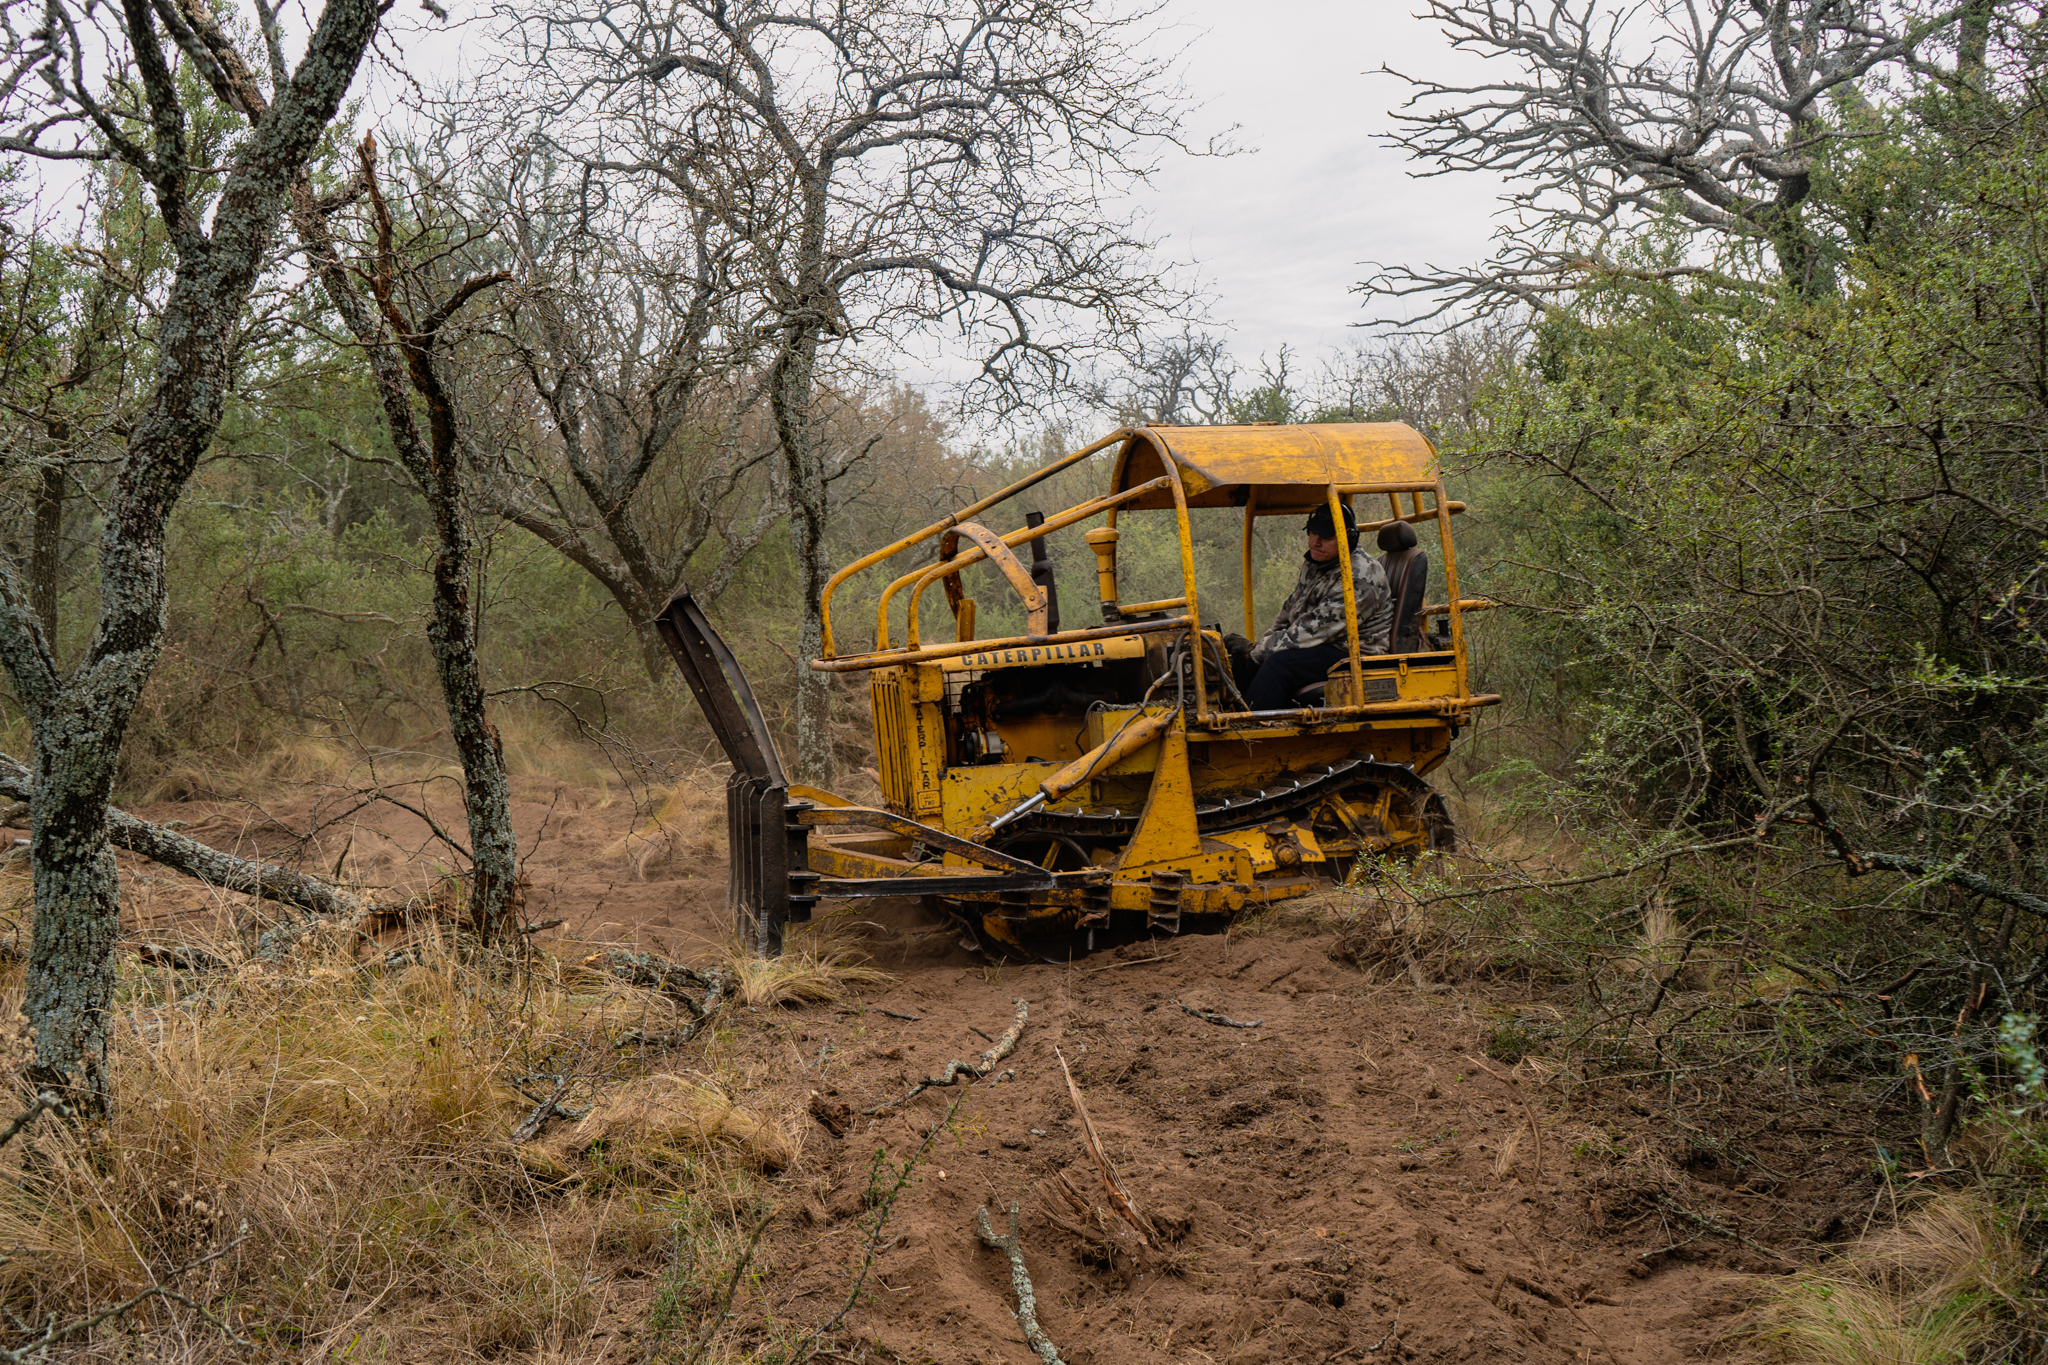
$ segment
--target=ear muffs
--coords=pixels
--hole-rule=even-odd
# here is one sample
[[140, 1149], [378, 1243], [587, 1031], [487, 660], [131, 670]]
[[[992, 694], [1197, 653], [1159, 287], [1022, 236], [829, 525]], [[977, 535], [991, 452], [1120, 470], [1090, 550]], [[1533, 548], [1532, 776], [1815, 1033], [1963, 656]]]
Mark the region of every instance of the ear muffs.
[[[1334, 533], [1334, 524], [1328, 508], [1325, 504], [1316, 508], [1310, 513], [1304, 525], [1304, 532], [1330, 538]], [[1359, 534], [1355, 512], [1348, 504], [1342, 508], [1348, 549], [1356, 549]]]

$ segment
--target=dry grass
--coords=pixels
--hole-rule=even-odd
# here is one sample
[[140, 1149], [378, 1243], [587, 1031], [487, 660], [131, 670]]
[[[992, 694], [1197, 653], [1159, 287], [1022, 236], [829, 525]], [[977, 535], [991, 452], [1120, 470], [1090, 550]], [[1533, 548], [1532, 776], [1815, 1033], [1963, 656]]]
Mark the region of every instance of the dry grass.
[[596, 745], [566, 730], [561, 717], [530, 701], [499, 706], [492, 717], [500, 732], [508, 772], [514, 776], [538, 776], [571, 785], [598, 789], [601, 805], [609, 801], [611, 784], [619, 777]]
[[786, 938], [783, 953], [777, 958], [758, 958], [736, 943], [728, 947], [726, 964], [738, 981], [737, 995], [743, 1005], [758, 1008], [782, 1004], [830, 1003], [842, 999], [857, 988], [887, 984], [895, 978], [883, 970], [867, 965], [856, 936], [840, 916], [828, 916], [808, 925], [794, 926]]
[[1821, 1365], [1938, 1365], [2003, 1358], [1999, 1344], [2010, 1325], [2003, 1312], [2026, 1281], [2030, 1257], [2011, 1221], [1979, 1194], [1965, 1193], [1933, 1197], [1890, 1229], [1867, 1238], [1819, 1274], [1799, 1277], [1793, 1284], [1770, 1280], [1762, 1308], [1763, 1335], [1784, 1360]]
[[567, 1166], [581, 1163], [586, 1169], [636, 1184], [654, 1182], [700, 1159], [713, 1145], [729, 1148], [761, 1171], [778, 1172], [794, 1165], [808, 1129], [794, 1113], [769, 1118], [739, 1105], [713, 1079], [664, 1073], [630, 1080], [602, 1095], [582, 1120], [544, 1145]]
[[1635, 940], [1633, 953], [1617, 958], [1615, 965], [1625, 981], [1640, 981], [1646, 978], [1659, 985], [1673, 984], [1678, 978], [1681, 966], [1687, 959], [1684, 927], [1678, 914], [1667, 902], [1664, 891], [1661, 887], [1652, 891], [1643, 908], [1641, 927]]
[[[178, 1281], [195, 1300], [225, 1307], [243, 1337], [297, 1358], [320, 1359], [329, 1347], [392, 1359], [462, 1359], [574, 1350], [596, 1319], [608, 1282], [591, 1269], [625, 1246], [644, 1253], [669, 1241], [674, 1204], [701, 1186], [729, 1202], [733, 1190], [796, 1161], [802, 1130], [787, 1116], [755, 1114], [710, 1077], [629, 1076], [616, 1043], [623, 1031], [674, 1028], [689, 1017], [665, 996], [541, 963], [523, 977], [467, 961], [438, 943], [424, 943], [417, 963], [393, 972], [356, 963], [352, 935], [336, 929], [312, 937], [287, 964], [249, 960], [232, 940], [210, 945], [233, 963], [228, 971], [188, 978], [126, 965], [118, 1004], [112, 1124], [89, 1142], [47, 1121], [0, 1153], [0, 1297], [23, 1316], [84, 1314], [146, 1288], [201, 1257], [226, 1252]], [[578, 1126], [558, 1122], [540, 1143], [515, 1148], [509, 1133], [533, 1106], [510, 1082], [533, 1072], [578, 1076], [570, 1101], [591, 1111]], [[835, 954], [829, 949], [755, 981], [758, 998], [821, 998]], [[152, 1339], [200, 1342], [198, 1360], [223, 1347], [182, 1307], [142, 1309], [138, 1324]], [[0, 1018], [18, 1017], [20, 969], [0, 983]]]
[[645, 881], [651, 868], [683, 856], [718, 862], [726, 857], [726, 836], [722, 781], [713, 775], [701, 773], [676, 781], [652, 816], [601, 852], [604, 858], [630, 858], [637, 878]]

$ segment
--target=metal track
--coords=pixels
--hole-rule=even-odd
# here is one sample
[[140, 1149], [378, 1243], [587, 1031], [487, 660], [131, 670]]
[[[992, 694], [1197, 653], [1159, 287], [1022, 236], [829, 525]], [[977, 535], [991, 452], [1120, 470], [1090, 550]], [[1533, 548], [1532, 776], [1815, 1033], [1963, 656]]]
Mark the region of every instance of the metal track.
[[[1248, 791], [1196, 809], [1197, 828], [1203, 834], [1215, 834], [1257, 825], [1306, 812], [1332, 792], [1363, 785], [1391, 785], [1422, 802], [1433, 792], [1411, 765], [1380, 763], [1368, 757], [1328, 766], [1320, 773], [1296, 774], [1283, 778], [1277, 786]], [[1107, 842], [1128, 840], [1135, 832], [1142, 812], [1135, 809], [1125, 812], [1048, 812], [1042, 810], [1017, 823], [1016, 830]]]

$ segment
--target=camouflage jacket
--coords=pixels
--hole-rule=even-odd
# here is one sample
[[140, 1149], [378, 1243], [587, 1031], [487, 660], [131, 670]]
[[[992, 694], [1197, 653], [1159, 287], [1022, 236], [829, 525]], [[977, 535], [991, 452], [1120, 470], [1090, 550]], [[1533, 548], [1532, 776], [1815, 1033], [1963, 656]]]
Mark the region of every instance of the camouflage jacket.
[[[1252, 658], [1262, 661], [1275, 651], [1296, 650], [1333, 643], [1346, 642], [1344, 601], [1337, 557], [1322, 564], [1305, 557], [1300, 577], [1272, 626], [1252, 649]], [[1386, 653], [1393, 610], [1387, 577], [1375, 557], [1353, 550], [1351, 563], [1362, 654]]]

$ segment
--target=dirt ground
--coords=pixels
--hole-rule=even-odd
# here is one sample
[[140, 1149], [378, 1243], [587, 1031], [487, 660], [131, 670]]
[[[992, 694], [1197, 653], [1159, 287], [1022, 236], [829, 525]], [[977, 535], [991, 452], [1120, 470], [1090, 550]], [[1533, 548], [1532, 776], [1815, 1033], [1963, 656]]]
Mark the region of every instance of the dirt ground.
[[[1338, 961], [1329, 934], [1298, 922], [1133, 945], [1062, 966], [988, 962], [911, 903], [868, 903], [849, 913], [873, 960], [895, 983], [838, 1005], [739, 1013], [719, 1041], [719, 1075], [745, 1077], [755, 1111], [811, 1114], [801, 1158], [775, 1181], [782, 1207], [762, 1243], [759, 1294], [783, 1323], [830, 1317], [863, 1255], [870, 1166], [878, 1147], [900, 1158], [918, 1149], [960, 1091], [938, 1090], [868, 1115], [953, 1059], [972, 1061], [1027, 1008], [1021, 1040], [997, 1077], [972, 1086], [882, 1229], [868, 1297], [846, 1320], [869, 1360], [1029, 1363], [1005, 1256], [980, 1244], [975, 1210], [1021, 1207], [1022, 1243], [1044, 1330], [1070, 1365], [1379, 1361], [1659, 1362], [1702, 1356], [1753, 1358], [1736, 1331], [1759, 1274], [1783, 1273], [1867, 1221], [1874, 1195], [1868, 1116], [1823, 1095], [1734, 1098], [1715, 1124], [1674, 1124], [1620, 1083], [1565, 1096], [1538, 1059], [1509, 1067], [1482, 1051], [1490, 1029], [1553, 1007], [1512, 982], [1419, 982], [1410, 971]], [[580, 939], [629, 941], [690, 961], [726, 936], [716, 796], [673, 802], [660, 832], [637, 840], [631, 804], [532, 778], [520, 784], [517, 822], [531, 880], [528, 914]], [[422, 878], [415, 820], [387, 807], [321, 836], [318, 861], [370, 884]], [[1100, 1194], [1056, 1052], [1066, 1059], [1115, 1170], [1159, 1233], [1151, 1247], [1083, 1227], [1057, 1186]], [[277, 851], [309, 803], [191, 803], [139, 812], [241, 852]], [[584, 1360], [638, 1360], [662, 1264], [606, 1266], [616, 1288]], [[173, 875], [135, 865], [130, 897], [138, 935], [164, 936], [219, 907]], [[1258, 1027], [1219, 1027], [1188, 1011], [1203, 1008]], [[679, 1072], [705, 1064], [685, 1051], [661, 1062]], [[435, 814], [460, 826], [458, 809], [436, 798]]]

